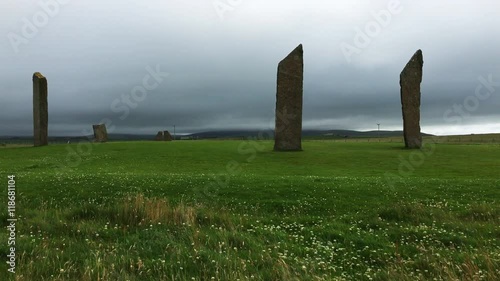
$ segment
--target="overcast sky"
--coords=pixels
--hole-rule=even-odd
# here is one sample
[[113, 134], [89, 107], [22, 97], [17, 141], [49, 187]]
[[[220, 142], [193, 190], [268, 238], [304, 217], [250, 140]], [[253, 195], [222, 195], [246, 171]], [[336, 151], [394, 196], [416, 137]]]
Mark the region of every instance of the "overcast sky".
[[500, 132], [500, 2], [496, 0], [461, 1], [333, 0], [145, 0], [141, 1], [65, 0], [1, 0], [0, 5], [0, 57], [2, 65], [0, 79], [0, 135], [32, 135], [32, 76], [37, 70], [47, 77], [49, 86], [49, 136], [80, 135], [94, 124], [104, 121], [111, 125], [113, 133], [153, 134], [162, 129], [172, 130], [174, 123], [178, 132], [193, 132], [211, 129], [274, 128], [277, 64], [300, 43], [304, 48], [304, 129], [340, 129], [373, 130], [381, 123], [381, 129], [402, 130], [399, 84], [399, 74], [416, 50], [422, 49], [424, 57], [424, 75], [422, 85], [421, 126], [423, 132], [439, 134]]

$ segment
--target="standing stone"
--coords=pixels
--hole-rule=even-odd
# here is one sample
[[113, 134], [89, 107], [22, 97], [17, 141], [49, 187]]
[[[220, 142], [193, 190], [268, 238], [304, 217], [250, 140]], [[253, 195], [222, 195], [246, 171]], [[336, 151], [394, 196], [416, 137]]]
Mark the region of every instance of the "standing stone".
[[168, 132], [170, 131], [164, 131], [163, 134], [164, 132], [163, 137], [164, 135], [164, 141], [172, 141], [172, 137], [170, 133]]
[[277, 79], [276, 110], [275, 125], [275, 138], [274, 151], [298, 151], [302, 150], [301, 144], [302, 128], [303, 87], [303, 49], [301, 44], [284, 59], [278, 64]]
[[46, 78], [40, 73], [36, 72], [33, 76], [33, 111], [34, 133], [34, 147], [48, 145], [48, 87]]
[[159, 131], [156, 136], [155, 139], [155, 141], [163, 141], [164, 137], [164, 133], [163, 131]]
[[423, 58], [422, 51], [418, 50], [413, 56], [400, 74], [401, 98], [405, 144], [406, 148], [421, 148], [422, 144], [422, 140], [420, 124], [420, 116], [421, 86], [423, 71]]
[[93, 125], [93, 129], [94, 133], [95, 142], [107, 142], [108, 140], [107, 130], [105, 124], [101, 124], [99, 125]]
[[155, 139], [155, 141], [172, 141], [172, 137], [169, 131], [159, 131], [156, 136]]

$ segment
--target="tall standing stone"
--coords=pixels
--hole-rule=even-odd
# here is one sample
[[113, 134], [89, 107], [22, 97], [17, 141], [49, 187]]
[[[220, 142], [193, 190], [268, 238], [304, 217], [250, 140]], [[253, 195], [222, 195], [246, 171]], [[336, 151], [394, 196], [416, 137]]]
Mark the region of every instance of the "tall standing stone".
[[274, 151], [298, 151], [302, 150], [301, 144], [302, 130], [303, 85], [303, 49], [301, 44], [285, 58], [278, 64], [277, 79], [276, 110], [275, 127], [275, 138]]
[[40, 73], [36, 72], [33, 76], [33, 111], [34, 133], [34, 147], [48, 145], [48, 86], [46, 78]]
[[420, 112], [421, 90], [421, 85], [423, 73], [423, 58], [422, 51], [418, 50], [413, 56], [400, 74], [401, 99], [404, 131], [404, 139], [406, 148], [421, 148], [422, 144], [422, 140], [420, 124]]
[[107, 142], [108, 140], [107, 130], [105, 124], [101, 124], [99, 125], [93, 125], [93, 129], [94, 133], [95, 142]]

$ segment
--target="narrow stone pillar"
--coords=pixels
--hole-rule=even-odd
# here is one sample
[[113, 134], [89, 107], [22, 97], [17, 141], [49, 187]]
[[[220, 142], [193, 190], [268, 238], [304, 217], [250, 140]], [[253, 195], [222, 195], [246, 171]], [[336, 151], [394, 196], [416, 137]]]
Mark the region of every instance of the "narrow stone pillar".
[[278, 64], [277, 79], [276, 110], [275, 127], [275, 138], [274, 151], [298, 151], [302, 150], [301, 144], [302, 130], [303, 85], [303, 49], [301, 44], [284, 59]]
[[47, 80], [41, 73], [37, 72], [33, 76], [33, 112], [34, 134], [34, 146], [44, 146], [48, 145], [48, 87]]
[[422, 147], [422, 140], [420, 124], [421, 85], [423, 73], [423, 58], [422, 51], [418, 50], [413, 56], [407, 64], [400, 75], [401, 98], [403, 121], [404, 139], [406, 148], [414, 149], [418, 149]]

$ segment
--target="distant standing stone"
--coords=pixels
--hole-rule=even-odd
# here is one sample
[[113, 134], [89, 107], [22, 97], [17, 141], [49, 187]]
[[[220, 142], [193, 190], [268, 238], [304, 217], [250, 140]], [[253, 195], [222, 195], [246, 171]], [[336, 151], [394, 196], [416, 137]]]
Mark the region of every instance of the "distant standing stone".
[[170, 131], [164, 131], [164, 141], [172, 141], [173, 139], [170, 133], [168, 132]]
[[163, 131], [159, 131], [156, 136], [155, 139], [155, 141], [163, 141], [164, 137], [164, 135], [163, 137], [164, 133]]
[[277, 79], [276, 108], [275, 129], [275, 138], [274, 151], [298, 151], [302, 150], [301, 144], [302, 128], [303, 87], [303, 47], [300, 45], [295, 49], [285, 58], [278, 64]]
[[48, 145], [48, 87], [47, 80], [41, 73], [37, 72], [33, 76], [33, 111], [34, 133], [34, 146], [44, 146]]
[[422, 51], [418, 50], [413, 56], [400, 74], [401, 99], [404, 131], [404, 139], [406, 148], [417, 149], [422, 147], [422, 140], [420, 124], [420, 114], [421, 92], [421, 85], [423, 73], [423, 58]]
[[156, 136], [155, 139], [155, 141], [172, 141], [172, 137], [169, 131], [159, 131]]
[[105, 124], [102, 124], [98, 125], [93, 125], [93, 129], [94, 133], [95, 142], [106, 142], [108, 141], [108, 137], [107, 130]]

